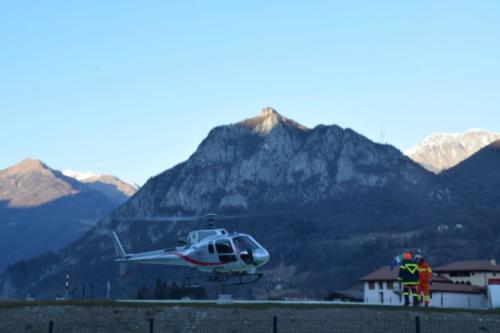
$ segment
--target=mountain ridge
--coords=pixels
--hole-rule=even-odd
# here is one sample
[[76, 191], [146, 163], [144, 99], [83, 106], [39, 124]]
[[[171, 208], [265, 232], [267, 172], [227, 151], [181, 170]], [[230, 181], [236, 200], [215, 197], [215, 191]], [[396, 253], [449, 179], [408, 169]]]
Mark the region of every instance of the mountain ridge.
[[405, 154], [430, 171], [438, 173], [457, 165], [491, 143], [500, 139], [500, 133], [496, 133], [491, 131], [477, 128], [473, 128], [461, 133], [435, 133], [428, 136], [420, 143], [416, 146], [405, 151]]
[[[82, 237], [58, 253], [12, 265], [0, 275], [0, 296], [20, 297], [30, 292], [42, 297], [54, 297], [67, 270], [75, 286], [91, 283], [96, 286], [96, 295], [104, 295], [105, 291], [102, 281], [115, 281], [115, 295], [129, 297], [144, 284], [151, 284], [159, 276], [167, 276], [171, 281], [193, 276], [188, 269], [144, 266], [127, 281], [118, 281], [118, 268], [113, 265], [114, 253], [110, 235], [113, 230], [118, 233], [127, 251], [151, 250], [176, 244], [178, 239], [199, 226], [180, 223], [162, 223], [148, 220], [162, 215], [238, 212], [261, 217], [217, 223], [222, 227], [252, 234], [271, 254], [271, 259], [264, 269], [268, 277], [267, 283], [272, 287], [296, 288], [321, 295], [327, 290], [351, 287], [362, 276], [382, 264], [388, 263], [406, 244], [422, 250], [430, 262], [440, 264], [455, 258], [466, 259], [500, 253], [500, 248], [493, 246], [498, 242], [499, 226], [490, 222], [500, 215], [495, 206], [487, 207], [477, 202], [464, 200], [460, 191], [455, 191], [445, 177], [431, 173], [390, 145], [377, 144], [350, 129], [320, 125], [306, 131], [283, 122], [274, 122], [270, 131], [260, 131], [263, 127], [245, 126], [240, 123], [213, 128], [189, 159], [151, 178], [130, 200], [116, 209]], [[452, 227], [459, 223], [461, 230]]]
[[58, 170], [52, 169], [40, 160], [29, 158], [0, 171], [0, 249], [0, 269], [16, 260], [25, 259], [43, 252], [58, 250], [80, 236], [118, 205], [123, 203], [129, 197], [124, 194], [120, 197], [115, 195], [112, 188], [108, 187], [98, 188], [98, 183], [82, 183], [73, 178], [68, 177]]
[[140, 186], [124, 181], [117, 177], [112, 175], [100, 174], [89, 172], [84, 173], [72, 170], [66, 169], [62, 173], [67, 176], [77, 180], [89, 188], [96, 190], [104, 194], [111, 200], [118, 205], [123, 203], [136, 193]]
[[22, 207], [34, 207], [68, 195], [72, 195], [78, 193], [79, 189], [75, 182], [67, 181], [66, 177], [56, 171], [51, 169], [40, 160], [28, 158], [6, 169], [0, 170], [0, 200], [7, 201], [9, 206], [13, 208]]

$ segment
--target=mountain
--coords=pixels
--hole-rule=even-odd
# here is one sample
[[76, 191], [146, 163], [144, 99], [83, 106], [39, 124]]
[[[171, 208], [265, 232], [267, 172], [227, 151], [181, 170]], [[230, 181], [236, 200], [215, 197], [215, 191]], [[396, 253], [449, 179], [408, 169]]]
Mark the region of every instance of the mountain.
[[8, 207], [14, 208], [27, 207], [35, 207], [63, 197], [78, 193], [78, 184], [64, 177], [58, 172], [49, 168], [40, 160], [26, 159], [16, 165], [4, 170], [0, 170], [0, 200], [6, 203]]
[[50, 168], [40, 160], [27, 159], [0, 172], [0, 270], [8, 264], [18, 260], [28, 258], [46, 251], [56, 251], [70, 243], [81, 235], [117, 206], [116, 202], [109, 199], [99, 191], [94, 190], [93, 187], [66, 176], [59, 171]]
[[256, 117], [234, 124], [214, 128], [187, 161], [181, 163], [152, 178], [129, 200], [105, 218], [94, 228], [60, 252], [11, 265], [0, 276], [0, 297], [23, 297], [29, 293], [50, 298], [62, 292], [61, 285], [66, 271], [72, 276], [72, 296], [78, 298], [84, 285], [93, 285], [96, 296], [105, 296], [105, 281], [112, 281], [114, 297], [132, 297], [142, 284], [151, 284], [160, 276], [172, 281], [194, 276], [191, 270], [178, 267], [137, 266], [125, 280], [119, 280], [110, 233], [117, 231], [127, 251], [142, 251], [173, 246], [191, 230], [202, 226], [196, 224], [151, 222], [151, 218], [174, 214], [233, 213], [246, 214], [247, 218], [219, 221], [220, 227], [250, 233], [271, 253], [271, 260], [265, 268], [267, 279], [251, 288], [297, 288], [309, 293], [324, 294], [327, 290], [346, 288], [358, 283], [357, 279], [382, 264], [386, 264], [407, 245], [422, 249], [432, 263], [439, 264], [457, 258], [466, 259], [500, 252], [498, 245], [499, 226], [490, 222], [500, 213], [493, 208], [487, 211], [473, 202], [468, 202], [452, 191], [447, 180], [426, 170], [390, 145], [377, 144], [350, 129], [321, 125], [309, 129], [281, 115], [271, 108], [266, 108]]
[[465, 160], [486, 146], [495, 141], [500, 139], [500, 133], [496, 133], [480, 129], [470, 129], [464, 133], [454, 134], [440, 134], [442, 133], [433, 134], [423, 140], [421, 143], [405, 152], [406, 155], [429, 170], [435, 173], [439, 173], [456, 165]]
[[462, 162], [452, 169], [444, 171], [442, 176], [450, 183], [456, 184], [456, 190], [461, 192], [471, 200], [485, 204], [497, 205], [500, 200], [500, 168], [500, 140], [497, 140]]
[[392, 146], [376, 144], [351, 130], [345, 130], [337, 126], [319, 126], [310, 130], [282, 116], [272, 109], [266, 108], [256, 117], [233, 125], [216, 127], [200, 145], [195, 153], [186, 161], [152, 179], [127, 204], [116, 211], [114, 216], [153, 216], [157, 214], [184, 212], [203, 212], [221, 210], [251, 210], [297, 203], [304, 205], [317, 204], [352, 195], [353, 189], [363, 194], [379, 189], [390, 189], [391, 193], [410, 190], [417, 195], [432, 177], [420, 167], [404, 156]]
[[91, 172], [81, 172], [68, 169], [63, 171], [64, 175], [75, 179], [85, 184], [89, 188], [99, 191], [109, 198], [113, 202], [117, 205], [119, 205], [123, 203], [136, 193], [139, 187], [138, 185], [124, 181], [116, 177], [117, 176], [96, 174]]

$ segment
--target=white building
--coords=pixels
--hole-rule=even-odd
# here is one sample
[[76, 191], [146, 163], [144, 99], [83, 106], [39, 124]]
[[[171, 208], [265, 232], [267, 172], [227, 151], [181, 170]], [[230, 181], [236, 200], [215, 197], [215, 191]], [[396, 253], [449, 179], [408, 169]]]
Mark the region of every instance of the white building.
[[433, 271], [439, 275], [453, 281], [453, 283], [458, 283], [479, 286], [485, 288], [488, 286], [488, 280], [493, 279], [500, 278], [500, 264], [498, 266], [494, 257], [488, 260], [459, 261], [435, 268]]
[[[483, 287], [464, 284], [456, 284], [446, 277], [434, 276], [431, 282], [431, 299], [430, 306], [435, 307], [464, 308], [473, 308], [477, 309], [489, 307], [489, 302]], [[392, 271], [389, 266], [384, 266], [360, 279], [364, 285], [364, 303], [368, 304], [385, 305], [404, 305], [404, 300], [401, 291], [401, 286], [397, 279], [399, 270], [399, 267], [395, 267]]]
[[400, 305], [404, 304], [404, 300], [400, 291], [401, 287], [397, 279], [399, 267], [395, 267], [392, 271], [389, 266], [384, 266], [360, 279], [364, 285], [364, 303], [369, 304]]

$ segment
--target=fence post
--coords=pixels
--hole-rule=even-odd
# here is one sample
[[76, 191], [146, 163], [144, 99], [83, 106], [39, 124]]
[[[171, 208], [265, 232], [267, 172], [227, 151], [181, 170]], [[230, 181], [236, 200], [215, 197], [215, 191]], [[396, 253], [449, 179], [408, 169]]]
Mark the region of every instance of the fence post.
[[53, 329], [54, 323], [55, 322], [51, 321], [49, 323], [49, 333], [53, 333]]
[[277, 316], [273, 316], [273, 333], [278, 333], [278, 320]]
[[420, 318], [418, 315], [415, 317], [415, 321], [416, 333], [421, 333], [420, 324]]
[[154, 320], [155, 319], [151, 318], [149, 320], [149, 333], [154, 333]]

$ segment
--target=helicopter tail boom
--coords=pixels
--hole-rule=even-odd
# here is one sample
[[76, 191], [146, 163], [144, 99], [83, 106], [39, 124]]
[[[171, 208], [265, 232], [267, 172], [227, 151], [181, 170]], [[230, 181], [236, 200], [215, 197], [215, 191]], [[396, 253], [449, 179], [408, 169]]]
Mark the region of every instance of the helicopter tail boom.
[[116, 233], [114, 231], [113, 234], [113, 245], [116, 253], [117, 259], [115, 260], [120, 262], [120, 271], [119, 269], [120, 276], [124, 276], [127, 270], [127, 255], [122, 246]]
[[114, 231], [113, 233], [113, 243], [116, 255], [118, 259], [124, 259], [126, 258], [126, 254], [120, 242], [116, 233]]

